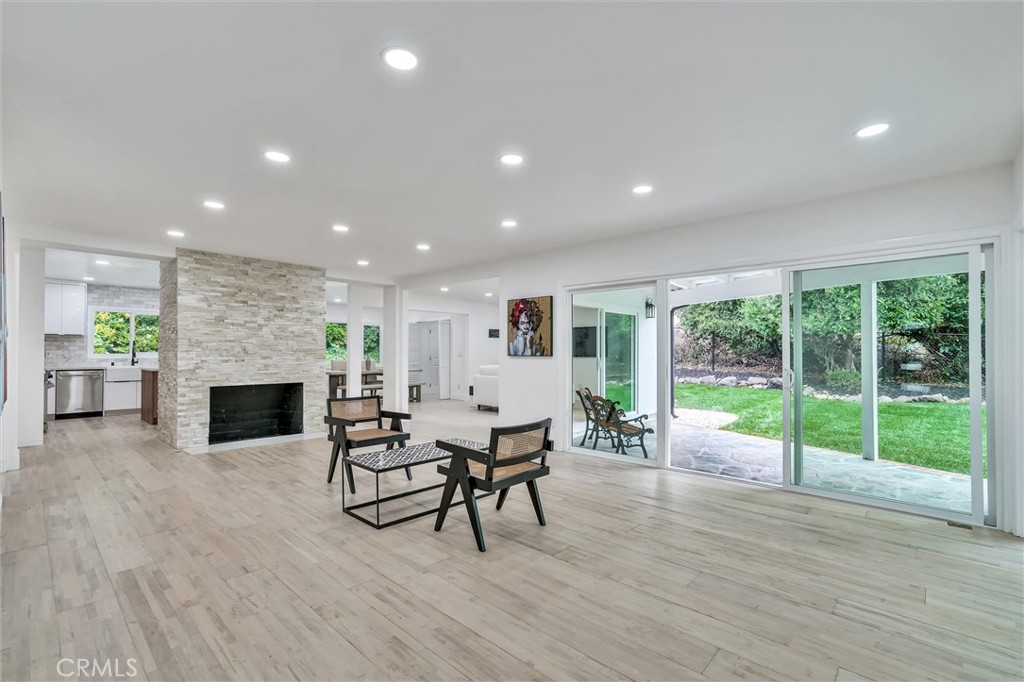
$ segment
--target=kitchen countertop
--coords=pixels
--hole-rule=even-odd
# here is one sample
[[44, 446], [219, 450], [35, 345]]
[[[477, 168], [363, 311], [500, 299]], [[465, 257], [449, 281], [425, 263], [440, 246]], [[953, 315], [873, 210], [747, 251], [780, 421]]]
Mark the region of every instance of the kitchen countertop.
[[[79, 365], [72, 365], [45, 367], [45, 371], [66, 371], [89, 370], [124, 369], [132, 367], [129, 365], [117, 365], [113, 366], [107, 365]], [[145, 371], [157, 371], [159, 366], [146, 366], [136, 365], [135, 368]]]

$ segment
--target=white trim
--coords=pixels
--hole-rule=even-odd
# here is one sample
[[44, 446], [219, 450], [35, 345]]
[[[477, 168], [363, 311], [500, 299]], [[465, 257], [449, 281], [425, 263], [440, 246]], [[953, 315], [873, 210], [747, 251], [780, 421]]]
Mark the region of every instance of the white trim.
[[983, 475], [981, 397], [982, 390], [981, 333], [981, 273], [982, 261], [980, 245], [968, 252], [968, 316], [969, 370], [971, 475], [972, 515], [976, 524], [984, 525], [984, 479]]
[[575, 445], [571, 445], [561, 450], [570, 453], [597, 457], [630, 464], [638, 464], [654, 468], [660, 468], [656, 458], [643, 458], [642, 455], [638, 456], [618, 454], [595, 449], [586, 448]]

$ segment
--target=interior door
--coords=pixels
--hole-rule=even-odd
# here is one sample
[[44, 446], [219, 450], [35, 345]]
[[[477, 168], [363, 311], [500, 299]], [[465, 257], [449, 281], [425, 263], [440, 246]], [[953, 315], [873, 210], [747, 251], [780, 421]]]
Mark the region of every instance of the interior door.
[[981, 303], [982, 263], [980, 248], [909, 258], [899, 258], [787, 271], [790, 306], [784, 306], [784, 332], [792, 340], [783, 359], [790, 380], [784, 406], [786, 462], [785, 483], [843, 496], [852, 495], [871, 498], [902, 507], [929, 508], [950, 515], [967, 515], [980, 524], [984, 518], [985, 437], [982, 383]]

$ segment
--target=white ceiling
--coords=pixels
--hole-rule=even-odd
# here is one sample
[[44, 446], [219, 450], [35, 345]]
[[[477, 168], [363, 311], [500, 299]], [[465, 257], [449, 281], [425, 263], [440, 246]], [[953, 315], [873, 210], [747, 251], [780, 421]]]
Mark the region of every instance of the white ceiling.
[[[4, 213], [25, 237], [65, 234], [204, 249], [323, 266], [332, 276], [382, 281], [599, 238], [801, 201], [1011, 160], [1022, 140], [1022, 3], [560, 3], [348, 3], [5, 3], [3, 21]], [[413, 72], [393, 72], [378, 58], [383, 47], [398, 43], [416, 51], [421, 66]], [[856, 127], [880, 120], [892, 123], [891, 132], [865, 141], [852, 137]], [[523, 152], [527, 162], [515, 170], [498, 165], [498, 154], [510, 148]], [[261, 157], [268, 147], [286, 149], [294, 162], [275, 167]], [[228, 209], [215, 214], [200, 205], [209, 196], [224, 200]], [[638, 181], [653, 184], [654, 193], [638, 198], [629, 191]], [[181, 241], [164, 235], [173, 226], [188, 233]], [[514, 231], [498, 227], [506, 216], [519, 220]], [[336, 221], [351, 225], [348, 235], [331, 232]], [[421, 239], [434, 247], [425, 254], [414, 249]]]
[[[108, 255], [100, 252], [89, 253], [56, 249], [46, 249], [44, 255], [44, 275], [48, 279], [82, 282], [84, 277], [92, 277], [94, 281], [86, 282], [91, 285], [118, 286], [153, 289], [159, 288], [159, 261]], [[97, 260], [104, 261], [109, 264], [97, 264]]]

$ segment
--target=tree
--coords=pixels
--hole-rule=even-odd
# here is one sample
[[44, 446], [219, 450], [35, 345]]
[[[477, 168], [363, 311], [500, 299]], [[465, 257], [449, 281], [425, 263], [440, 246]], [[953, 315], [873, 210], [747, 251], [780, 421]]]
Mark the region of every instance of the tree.
[[[326, 327], [326, 357], [327, 361], [347, 359], [347, 323], [327, 322]], [[364, 358], [370, 359], [376, 362], [380, 362], [380, 327], [368, 325], [363, 327], [364, 337]]]

